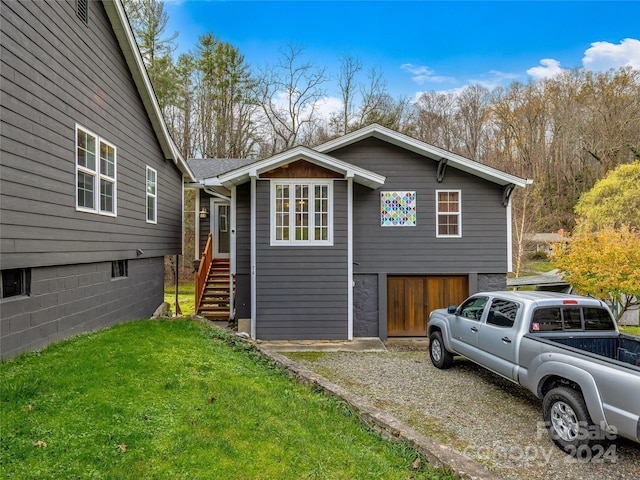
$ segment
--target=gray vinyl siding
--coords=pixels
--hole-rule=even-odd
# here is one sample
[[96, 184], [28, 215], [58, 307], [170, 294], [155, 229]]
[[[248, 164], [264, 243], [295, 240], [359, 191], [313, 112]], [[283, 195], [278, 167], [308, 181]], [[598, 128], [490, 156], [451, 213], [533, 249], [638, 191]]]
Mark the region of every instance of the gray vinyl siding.
[[270, 246], [270, 185], [269, 181], [257, 181], [257, 318], [256, 337], [262, 339], [347, 339], [347, 327], [348, 305], [347, 264], [347, 182], [335, 180], [333, 191], [334, 246]]
[[203, 252], [206, 246], [208, 236], [211, 232], [211, 224], [214, 213], [211, 209], [210, 202], [211, 204], [211, 196], [201, 190], [199, 191], [200, 203], [200, 209], [205, 208], [210, 211], [208, 217], [204, 219], [198, 217], [199, 229], [198, 250], [197, 252], [198, 258], [201, 258]]
[[55, 341], [88, 331], [99, 329], [127, 320], [150, 317], [163, 300], [163, 288], [164, 266], [162, 256], [154, 259], [128, 260], [128, 277], [111, 279], [111, 262], [36, 268], [31, 269], [31, 295], [27, 297], [14, 297], [2, 300], [0, 323], [0, 357], [11, 358], [21, 352], [39, 349]]
[[[24, 2], [2, 0], [1, 19], [3, 41], [0, 74], [2, 101], [0, 113], [2, 120], [1, 139], [2, 173], [0, 182], [2, 230], [0, 249], [3, 269], [84, 263], [136, 258], [136, 249], [142, 249], [146, 258], [180, 253], [182, 246], [182, 175], [172, 161], [165, 159], [101, 2], [90, 2], [89, 25], [85, 25], [75, 14], [76, 1]], [[117, 148], [117, 218], [76, 211], [75, 182], [75, 123], [90, 130]], [[157, 170], [157, 224], [146, 223], [146, 165]]]
[[[76, 0], [24, 2], [1, 0], [0, 19], [2, 42], [0, 57], [1, 128], [0, 133], [0, 269], [30, 268], [30, 295], [0, 299], [0, 357], [10, 357], [20, 352], [40, 348], [55, 340], [129, 320], [150, 317], [163, 300], [164, 256], [180, 253], [182, 248], [182, 175], [172, 160], [166, 160], [105, 11], [101, 2], [89, 2], [89, 26], [85, 25], [76, 15]], [[75, 147], [76, 123], [117, 147], [117, 217], [76, 211], [76, 180]], [[157, 171], [157, 224], [146, 223], [146, 166]], [[113, 260], [128, 260], [128, 277], [111, 279]], [[143, 256], [137, 257], [136, 249], [144, 250]]]
[[235, 301], [236, 315], [237, 319], [246, 319], [251, 317], [251, 277], [250, 273], [251, 259], [251, 230], [250, 198], [251, 192], [250, 183], [245, 183], [236, 188], [236, 276], [236, 297]]
[[[386, 176], [386, 182], [381, 188], [374, 190], [358, 185], [354, 185], [354, 274], [377, 273], [400, 274], [466, 274], [472, 272], [507, 273], [507, 240], [506, 209], [501, 205], [502, 187], [451, 167], [447, 167], [443, 183], [438, 183], [436, 179], [437, 162], [376, 139], [368, 139], [330, 154], [340, 159]], [[381, 227], [380, 222], [380, 191], [416, 191], [417, 225], [410, 227]], [[462, 238], [436, 238], [436, 190], [460, 190], [462, 201]]]

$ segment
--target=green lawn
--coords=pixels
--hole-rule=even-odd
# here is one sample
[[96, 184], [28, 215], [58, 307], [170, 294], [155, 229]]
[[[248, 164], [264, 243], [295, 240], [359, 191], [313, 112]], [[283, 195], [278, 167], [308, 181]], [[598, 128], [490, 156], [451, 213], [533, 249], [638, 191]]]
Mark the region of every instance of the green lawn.
[[640, 326], [621, 326], [620, 328], [620, 332], [632, 335], [640, 336]]
[[[178, 303], [182, 312], [182, 316], [189, 317], [195, 314], [195, 286], [194, 282], [180, 282], [178, 289]], [[175, 304], [176, 300], [175, 289], [175, 285], [166, 284], [164, 288], [164, 301], [170, 304], [172, 313], [176, 316], [176, 311]]]
[[412, 468], [418, 454], [403, 445], [386, 442], [358, 420], [345, 403], [292, 381], [281, 368], [262, 358], [221, 329], [190, 320], [142, 321], [121, 325], [61, 342], [38, 352], [0, 363], [0, 445], [2, 478], [29, 479], [370, 479], [421, 479], [454, 477], [431, 467], [422, 459], [417, 469]]

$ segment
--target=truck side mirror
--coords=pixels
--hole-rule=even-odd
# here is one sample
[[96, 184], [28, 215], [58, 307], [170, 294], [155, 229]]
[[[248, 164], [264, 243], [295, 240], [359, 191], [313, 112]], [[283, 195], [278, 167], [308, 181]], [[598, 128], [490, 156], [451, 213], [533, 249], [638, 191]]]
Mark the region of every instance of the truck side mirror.
[[450, 306], [449, 306], [447, 310], [449, 314], [454, 314], [456, 311], [457, 307], [454, 305]]

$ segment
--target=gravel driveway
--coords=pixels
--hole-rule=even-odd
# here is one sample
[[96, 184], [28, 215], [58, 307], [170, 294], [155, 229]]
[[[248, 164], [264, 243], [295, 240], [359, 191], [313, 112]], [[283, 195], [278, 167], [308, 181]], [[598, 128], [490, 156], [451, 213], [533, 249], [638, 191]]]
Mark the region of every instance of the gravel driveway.
[[564, 453], [553, 444], [542, 424], [541, 401], [527, 391], [458, 356], [450, 370], [439, 370], [432, 366], [428, 353], [425, 349], [407, 351], [406, 347], [388, 345], [389, 352], [379, 353], [302, 353], [286, 355], [333, 382], [365, 398], [375, 406], [389, 412], [419, 432], [437, 441], [448, 444], [485, 467], [495, 475], [507, 479], [526, 479], [637, 480], [640, 476], [640, 445], [621, 438], [583, 453], [592, 460], [579, 462]]

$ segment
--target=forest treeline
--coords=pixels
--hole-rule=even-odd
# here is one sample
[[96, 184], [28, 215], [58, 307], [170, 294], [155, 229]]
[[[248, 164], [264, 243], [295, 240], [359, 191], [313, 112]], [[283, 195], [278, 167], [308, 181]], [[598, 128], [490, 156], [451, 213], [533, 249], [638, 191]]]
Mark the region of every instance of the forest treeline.
[[[188, 52], [174, 57], [177, 33], [166, 32], [168, 18], [162, 0], [126, 0], [125, 5], [154, 89], [172, 136], [185, 158], [264, 158], [297, 145], [313, 146], [375, 122], [436, 146], [521, 177], [533, 179], [535, 183], [513, 195], [514, 238], [520, 244], [527, 232], [571, 230], [575, 224], [574, 207], [581, 194], [589, 190], [612, 169], [640, 158], [640, 71], [629, 67], [602, 72], [581, 69], [567, 70], [552, 78], [488, 89], [481, 85], [470, 85], [455, 93], [428, 91], [416, 99], [392, 97], [383, 73], [375, 66], [365, 66], [359, 59], [346, 55], [340, 58], [340, 73], [332, 79], [326, 67], [309, 60], [303, 47], [295, 44], [283, 45], [275, 62], [263, 65], [249, 65], [238, 48], [208, 32]], [[327, 101], [330, 82], [339, 86], [339, 98], [328, 111]]]

